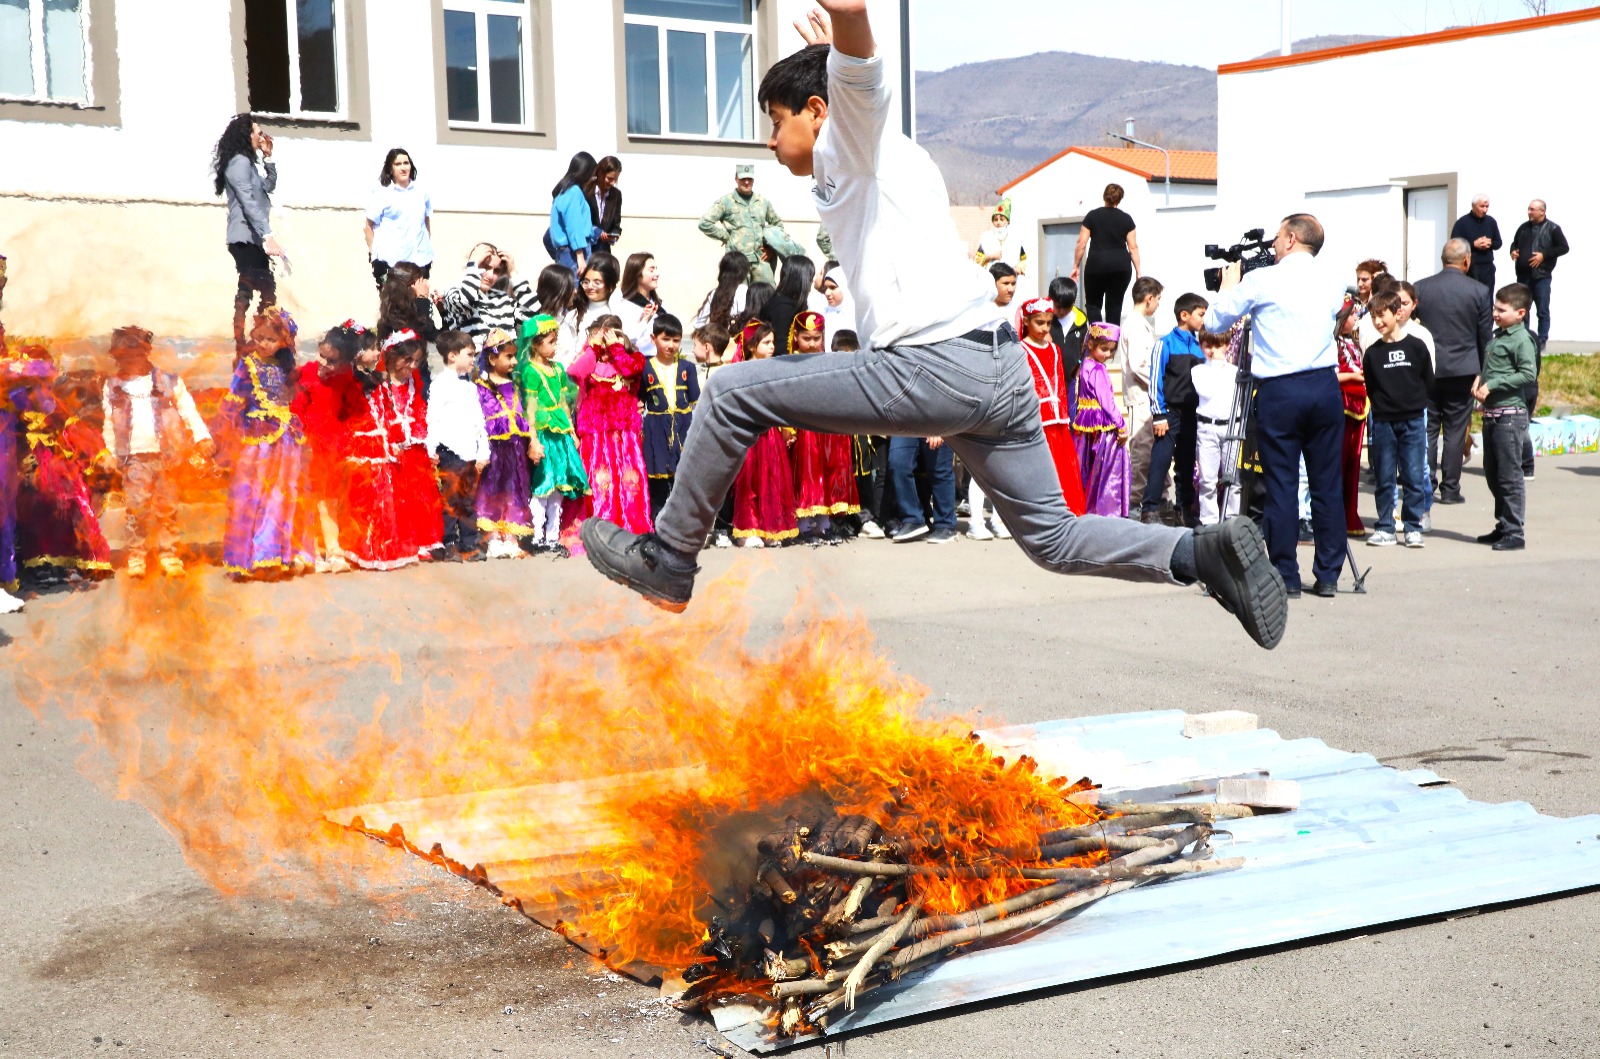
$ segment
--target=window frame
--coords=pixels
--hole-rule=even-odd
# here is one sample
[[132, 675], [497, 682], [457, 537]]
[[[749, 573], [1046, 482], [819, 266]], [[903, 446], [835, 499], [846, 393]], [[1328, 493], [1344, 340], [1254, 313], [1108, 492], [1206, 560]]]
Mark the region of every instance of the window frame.
[[[334, 52], [337, 62], [336, 79], [339, 107], [333, 111], [308, 111], [296, 105], [287, 111], [251, 111], [270, 123], [287, 122], [349, 122], [352, 111], [350, 67], [349, 26], [351, 21], [348, 0], [332, 0], [334, 19]], [[281, 0], [285, 7], [289, 68], [289, 87], [292, 103], [298, 103], [301, 90], [297, 0]], [[248, 107], [248, 68], [246, 68], [246, 99]], [[248, 64], [248, 42], [245, 43], [245, 57]]]
[[0, 102], [92, 109], [96, 106], [96, 86], [94, 72], [94, 45], [93, 28], [96, 22], [90, 0], [82, 0], [79, 12], [79, 31], [83, 46], [83, 99], [53, 97], [48, 94], [48, 56], [45, 32], [45, 0], [23, 0], [27, 5], [29, 21], [29, 46], [32, 81], [35, 91], [29, 95], [0, 94]]
[[[336, 40], [336, 50], [345, 70], [343, 117], [336, 117], [325, 112], [313, 112], [300, 116], [263, 115], [263, 124], [276, 136], [291, 138], [370, 141], [370, 82], [368, 70], [367, 0], [337, 0], [345, 9], [348, 31], [342, 43]], [[235, 90], [235, 113], [250, 112], [245, 0], [231, 0], [231, 36]]]
[[[85, 60], [84, 72], [88, 101], [62, 100], [36, 96], [0, 96], [0, 120], [83, 126], [117, 127], [121, 126], [119, 81], [120, 67], [117, 51], [116, 16], [116, 0], [84, 0], [83, 25]], [[30, 49], [33, 44], [30, 25]]]
[[518, 124], [482, 120], [482, 115], [493, 111], [490, 62], [488, 56], [488, 15], [511, 16], [514, 7], [503, 0], [442, 0], [440, 20], [443, 25], [443, 11], [471, 12], [474, 16], [478, 63], [477, 75], [480, 121], [465, 121], [449, 117], [448, 68], [440, 83], [445, 119], [450, 129], [467, 132], [535, 133], [541, 131], [538, 118], [542, 92], [533, 75], [537, 57], [535, 23], [540, 16], [540, 5], [534, 0], [523, 0], [515, 9], [522, 21], [521, 39], [523, 68], [521, 72], [522, 106], [523, 121]]
[[556, 83], [552, 35], [552, 0], [525, 0], [525, 34], [533, 35], [525, 57], [524, 83], [525, 103], [523, 126], [496, 125], [492, 123], [459, 123], [450, 121], [448, 110], [448, 69], [446, 61], [444, 15], [447, 5], [455, 7], [455, 0], [430, 0], [431, 7], [436, 141], [439, 145], [502, 146], [534, 146], [540, 149], [555, 149], [554, 108]]
[[[755, 102], [756, 88], [763, 70], [764, 9], [775, 5], [758, 0], [751, 0], [751, 17], [748, 24], [668, 16], [627, 14], [622, 0], [618, 0], [621, 92], [621, 125], [628, 140], [646, 143], [691, 143], [736, 147], [765, 146], [765, 140], [758, 135], [759, 114]], [[683, 133], [670, 131], [670, 81], [668, 33], [675, 31], [700, 34], [706, 38], [707, 82], [705, 88], [707, 103], [707, 129], [718, 128], [716, 33], [740, 34], [750, 37], [750, 103], [752, 108], [750, 137], [724, 137], [714, 133]], [[626, 27], [630, 25], [650, 26], [657, 29], [659, 96], [662, 131], [658, 133], [639, 133], [630, 130], [628, 109]]]

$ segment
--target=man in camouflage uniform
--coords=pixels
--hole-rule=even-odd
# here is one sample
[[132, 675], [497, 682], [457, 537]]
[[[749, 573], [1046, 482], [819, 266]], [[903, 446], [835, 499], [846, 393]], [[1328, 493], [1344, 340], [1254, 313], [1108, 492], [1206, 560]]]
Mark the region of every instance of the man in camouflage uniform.
[[723, 195], [703, 216], [698, 230], [731, 250], [745, 254], [751, 264], [748, 282], [774, 284], [774, 273], [763, 252], [764, 246], [782, 257], [803, 251], [786, 232], [775, 208], [762, 196], [754, 192], [754, 165], [744, 164], [736, 166], [736, 190]]

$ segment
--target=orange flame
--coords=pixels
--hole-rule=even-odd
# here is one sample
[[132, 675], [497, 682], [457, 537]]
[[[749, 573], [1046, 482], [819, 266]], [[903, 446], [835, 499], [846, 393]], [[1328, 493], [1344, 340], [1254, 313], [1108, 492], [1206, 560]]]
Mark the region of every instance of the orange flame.
[[[1040, 776], [1032, 761], [995, 759], [960, 722], [918, 719], [924, 691], [878, 652], [863, 622], [798, 603], [783, 633], [763, 648], [751, 648], [742, 583], [730, 579], [708, 586], [688, 616], [619, 624], [620, 613], [603, 611], [550, 632], [529, 671], [526, 631], [498, 616], [525, 604], [499, 587], [484, 599], [459, 586], [460, 616], [439, 613], [438, 593], [429, 594], [425, 649], [408, 671], [381, 630], [341, 610], [330, 590], [350, 583], [323, 579], [282, 586], [226, 586], [211, 577], [184, 583], [119, 584], [96, 598], [76, 633], [63, 628], [64, 610], [46, 608], [16, 664], [18, 695], [39, 715], [54, 711], [87, 726], [90, 745], [81, 766], [121, 797], [141, 803], [175, 837], [189, 866], [219, 891], [299, 897], [377, 894], [400, 880], [400, 859], [326, 821], [340, 807], [445, 796], [475, 797], [508, 788], [693, 767], [691, 784], [612, 784], [600, 810], [621, 838], [579, 855], [576, 870], [602, 873], [609, 883], [579, 899], [574, 927], [604, 945], [608, 960], [682, 967], [695, 961], [720, 889], [747, 875], [755, 840], [801, 806], [820, 803], [900, 829], [919, 856], [980, 866], [1030, 863], [1042, 828], [1088, 822], [1097, 812], [1069, 800], [1062, 781]], [[1034, 884], [993, 876], [911, 879], [930, 912], [956, 912], [1012, 895]], [[513, 847], [561, 824], [554, 805], [528, 804], [503, 837]], [[372, 695], [360, 683], [391, 667], [394, 693]]]

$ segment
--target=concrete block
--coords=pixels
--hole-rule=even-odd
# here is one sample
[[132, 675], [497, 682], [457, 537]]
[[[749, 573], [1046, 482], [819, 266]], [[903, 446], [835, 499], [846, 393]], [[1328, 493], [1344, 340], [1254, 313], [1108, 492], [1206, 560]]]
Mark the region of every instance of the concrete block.
[[1258, 718], [1254, 714], [1237, 710], [1226, 710], [1197, 714], [1185, 715], [1184, 734], [1186, 738], [1202, 738], [1230, 733], [1256, 730], [1259, 726]]
[[1301, 803], [1300, 784], [1295, 781], [1263, 779], [1222, 779], [1218, 785], [1217, 802], [1225, 804], [1235, 804], [1263, 808], [1297, 809]]

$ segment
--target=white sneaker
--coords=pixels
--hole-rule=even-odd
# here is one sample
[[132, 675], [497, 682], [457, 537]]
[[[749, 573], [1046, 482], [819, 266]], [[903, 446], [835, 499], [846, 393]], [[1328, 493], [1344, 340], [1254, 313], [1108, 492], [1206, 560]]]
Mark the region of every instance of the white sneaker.
[[1404, 538], [1404, 547], [1419, 549], [1425, 547], [1425, 543], [1422, 533], [1418, 531], [1406, 531]]
[[10, 614], [22, 611], [25, 605], [25, 601], [0, 587], [0, 614]]
[[725, 531], [717, 531], [714, 536], [713, 541], [713, 547], [718, 548], [732, 548], [734, 543], [730, 535]]
[[744, 538], [740, 542], [740, 547], [755, 549], [759, 549], [765, 546], [764, 542], [760, 537], [753, 536]]
[[863, 521], [859, 535], [868, 539], [880, 540], [885, 538], [885, 532], [875, 521], [869, 518]]
[[985, 527], [981, 521], [970, 523], [966, 536], [970, 539], [981, 541], [989, 541], [995, 539], [995, 534]]
[[1398, 542], [1395, 534], [1390, 531], [1374, 531], [1368, 538], [1366, 542], [1367, 546], [1383, 547], [1396, 545]]
[[995, 537], [1002, 540], [1008, 540], [1012, 539], [1012, 534], [1000, 518], [997, 516], [992, 518], [990, 524]]
[[1424, 514], [1420, 520], [1420, 532], [1424, 534], [1431, 533], [1432, 529], [1431, 516], [1431, 511]]

